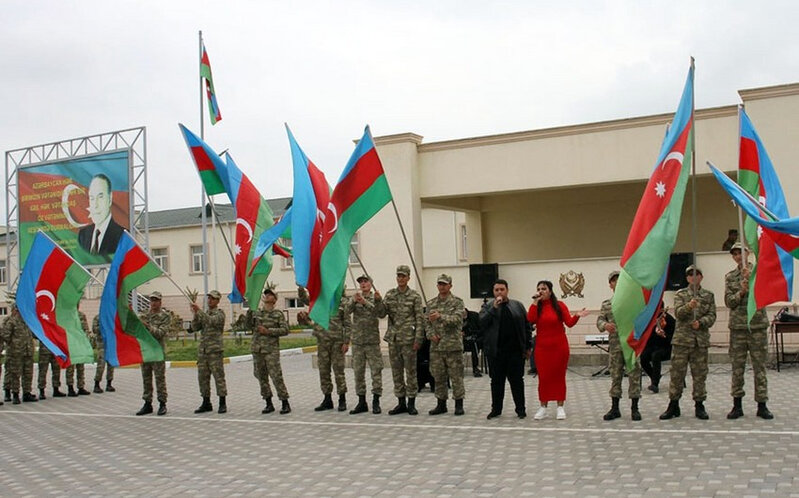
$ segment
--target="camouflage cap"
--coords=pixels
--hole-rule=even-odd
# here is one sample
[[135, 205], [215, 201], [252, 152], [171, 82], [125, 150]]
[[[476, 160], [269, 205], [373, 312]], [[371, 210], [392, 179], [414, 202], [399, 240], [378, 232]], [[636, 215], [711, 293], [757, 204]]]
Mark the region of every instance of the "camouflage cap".
[[212, 290], [208, 292], [208, 296], [217, 299], [221, 299], [221, 294], [219, 291], [215, 290]]
[[698, 274], [703, 276], [703, 273], [701, 269], [695, 265], [691, 265], [686, 268], [685, 273], [687, 275], [693, 275], [694, 273], [698, 273]]
[[452, 277], [446, 274], [440, 274], [437, 279], [437, 283], [453, 284], [452, 283]]
[[367, 281], [371, 283], [372, 281], [371, 277], [365, 274], [361, 274], [356, 280], [359, 284], [362, 281]]
[[739, 242], [735, 242], [728, 251], [731, 253], [736, 250], [742, 251], [743, 247], [741, 243]]
[[608, 276], [608, 282], [611, 282], [614, 278], [618, 278], [620, 274], [621, 273], [617, 270], [614, 270], [613, 272], [612, 270]]
[[162, 294], [158, 291], [154, 291], [150, 293], [149, 297], [151, 300], [154, 299], [161, 300], [162, 298]]
[[398, 275], [402, 274], [400, 275], [410, 276], [410, 270], [409, 266], [405, 265], [398, 265], [396, 269], [396, 274]]

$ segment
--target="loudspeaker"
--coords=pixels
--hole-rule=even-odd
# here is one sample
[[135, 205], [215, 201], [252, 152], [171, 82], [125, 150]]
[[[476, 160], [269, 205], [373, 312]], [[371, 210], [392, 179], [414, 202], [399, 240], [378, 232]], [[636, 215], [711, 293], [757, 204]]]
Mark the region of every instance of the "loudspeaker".
[[692, 253], [688, 252], [689, 253], [674, 253], [670, 254], [669, 265], [669, 271], [665, 288], [668, 291], [673, 291], [687, 287], [688, 283], [685, 274], [686, 268], [691, 265], [693, 260]]
[[474, 299], [487, 298], [493, 297], [493, 284], [499, 278], [498, 271], [498, 263], [491, 263], [489, 264], [469, 264], [470, 290], [470, 297]]

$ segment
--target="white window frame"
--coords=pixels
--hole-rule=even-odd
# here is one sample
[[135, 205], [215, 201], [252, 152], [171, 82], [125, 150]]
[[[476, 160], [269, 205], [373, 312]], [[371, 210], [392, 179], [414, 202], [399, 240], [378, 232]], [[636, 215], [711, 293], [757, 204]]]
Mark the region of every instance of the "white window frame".
[[[163, 269], [166, 274], [171, 274], [170, 270], [170, 266], [169, 247], [155, 247], [151, 249], [151, 255], [154, 261]], [[163, 255], [156, 255], [154, 251], [161, 251], [161, 250], [165, 251]], [[164, 260], [165, 264], [162, 264], [161, 260]]]
[[458, 255], [459, 261], [468, 261], [468, 236], [467, 227], [465, 223], [458, 223]]
[[0, 285], [7, 285], [7, 261], [4, 259], [0, 259]]
[[359, 266], [359, 262], [354, 253], [357, 253], [359, 257], [362, 253], [360, 239], [360, 232], [356, 232], [353, 236], [350, 242], [350, 249], [348, 262], [350, 266]]
[[[207, 251], [203, 251], [203, 252], [199, 254], [195, 254], [194, 249], [197, 248], [203, 248], [203, 244], [193, 244], [189, 246], [189, 258], [190, 264], [189, 273], [193, 275], [202, 274], [206, 273], [204, 271], [207, 267], [208, 258], [207, 255]], [[199, 270], [196, 270], [195, 261], [195, 256], [199, 256], [202, 258], [201, 263], [203, 268]]]

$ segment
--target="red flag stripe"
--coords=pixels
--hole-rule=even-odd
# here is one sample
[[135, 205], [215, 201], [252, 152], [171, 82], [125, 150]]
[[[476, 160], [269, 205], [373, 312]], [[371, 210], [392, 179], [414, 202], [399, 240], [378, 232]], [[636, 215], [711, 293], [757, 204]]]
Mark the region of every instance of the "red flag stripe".
[[357, 163], [350, 171], [348, 175], [340, 180], [335, 189], [331, 200], [336, 207], [338, 211], [339, 216], [349, 208], [365, 191], [369, 189], [380, 176], [384, 175], [384, 171], [378, 155], [376, 149], [373, 147], [360, 158]]
[[[47, 337], [69, 357], [69, 350], [66, 330], [57, 323], [56, 318], [55, 302], [50, 303], [44, 296], [40, 299], [38, 295], [40, 291], [47, 291], [57, 298], [58, 292], [66, 277], [67, 271], [72, 264], [72, 260], [63, 251], [53, 250], [43, 265], [36, 289], [36, 306], [37, 316]], [[49, 315], [49, 320], [42, 319], [43, 314]]]
[[199, 146], [191, 146], [190, 149], [195, 161], [197, 167], [199, 171], [208, 171], [217, 172], [211, 160], [208, 156], [206, 152], [203, 147]]

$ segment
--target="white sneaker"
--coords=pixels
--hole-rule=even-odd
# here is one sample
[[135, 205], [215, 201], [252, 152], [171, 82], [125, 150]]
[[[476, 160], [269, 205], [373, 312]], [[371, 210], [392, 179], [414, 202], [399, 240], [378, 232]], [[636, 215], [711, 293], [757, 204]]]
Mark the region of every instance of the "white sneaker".
[[556, 419], [559, 420], [565, 420], [566, 418], [566, 414], [565, 410], [562, 406], [558, 406], [557, 411]]
[[535, 421], [536, 420], [541, 420], [545, 419], [547, 414], [547, 410], [546, 407], [541, 406], [537, 411], [534, 416]]

